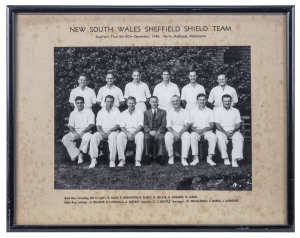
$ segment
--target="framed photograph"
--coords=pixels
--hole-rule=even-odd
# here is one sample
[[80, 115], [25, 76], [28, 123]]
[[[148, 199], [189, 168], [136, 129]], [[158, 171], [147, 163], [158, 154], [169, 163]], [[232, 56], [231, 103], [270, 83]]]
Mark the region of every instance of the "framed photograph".
[[108, 7], [98, 6], [7, 6], [8, 52], [7, 82], [8, 86], [7, 165], [7, 231], [229, 231], [294, 231], [294, 6], [221, 6]]

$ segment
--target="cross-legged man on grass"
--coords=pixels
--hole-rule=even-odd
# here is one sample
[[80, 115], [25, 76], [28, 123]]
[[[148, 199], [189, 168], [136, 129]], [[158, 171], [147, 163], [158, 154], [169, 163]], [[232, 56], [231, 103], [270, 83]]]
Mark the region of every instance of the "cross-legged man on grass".
[[[78, 157], [78, 164], [81, 164], [83, 161], [83, 153], [87, 153], [91, 137], [91, 130], [94, 126], [95, 122], [95, 118], [94, 114], [90, 109], [84, 108], [84, 98], [78, 95], [75, 99], [75, 103], [76, 107], [70, 114], [68, 126], [69, 126], [70, 132], [63, 137], [62, 140], [63, 145], [65, 146], [72, 161], [75, 161]], [[74, 140], [82, 139], [79, 149], [75, 146]]]
[[158, 108], [158, 104], [159, 102], [157, 96], [151, 96], [150, 101], [151, 109], [147, 110], [144, 114], [144, 129], [145, 135], [144, 140], [146, 161], [149, 165], [152, 159], [160, 159], [159, 162], [162, 163], [162, 156], [166, 156], [167, 154], [165, 146], [165, 142], [164, 137], [166, 130], [166, 111]]
[[227, 148], [228, 139], [232, 139], [232, 167], [239, 167], [237, 161], [243, 159], [243, 147], [244, 139], [242, 135], [239, 130], [241, 126], [241, 119], [239, 110], [234, 108], [231, 106], [232, 102], [232, 97], [227, 94], [222, 96], [223, 107], [219, 108], [220, 109], [215, 110], [215, 118], [216, 128], [217, 128], [216, 132], [218, 147], [221, 153], [222, 159], [224, 159], [224, 165], [231, 165], [228, 157]]
[[144, 134], [142, 131], [143, 127], [144, 115], [141, 110], [135, 110], [136, 98], [129, 96], [127, 102], [128, 109], [122, 112], [120, 125], [121, 131], [117, 137], [117, 149], [120, 162], [119, 161], [118, 167], [123, 167], [125, 163], [125, 156], [124, 151], [125, 153], [126, 145], [128, 140], [134, 141], [136, 145], [135, 166], [141, 166], [141, 160], [143, 151], [144, 143]]
[[98, 147], [102, 139], [103, 140], [108, 140], [109, 149], [110, 153], [110, 160], [109, 167], [115, 167], [115, 160], [117, 152], [117, 136], [119, 132], [120, 118], [121, 114], [118, 108], [114, 106], [114, 97], [108, 94], [105, 98], [105, 106], [99, 111], [97, 115], [96, 122], [97, 132], [93, 134], [91, 138], [90, 149], [91, 163], [89, 168], [94, 168], [97, 163], [98, 151]]
[[213, 111], [205, 106], [207, 101], [205, 94], [201, 93], [196, 96], [197, 99], [198, 107], [192, 110], [190, 115], [191, 117], [191, 131], [192, 129], [191, 138], [191, 144], [192, 154], [194, 158], [193, 162], [189, 165], [195, 165], [199, 163], [198, 145], [198, 141], [202, 138], [208, 141], [208, 150], [207, 163], [213, 166], [217, 164], [213, 163], [212, 157], [215, 153], [215, 150], [217, 139], [216, 135], [212, 131], [214, 127], [214, 115]]
[[188, 154], [190, 146], [190, 134], [188, 131], [190, 124], [190, 117], [188, 112], [180, 106], [181, 101], [179, 95], [174, 95], [171, 99], [172, 104], [174, 109], [169, 110], [167, 114], [167, 128], [168, 132], [165, 135], [165, 140], [166, 148], [168, 153], [169, 159], [168, 164], [174, 164], [173, 149], [173, 142], [181, 139], [182, 148], [181, 153], [181, 161], [182, 165], [187, 166], [188, 164], [186, 160], [188, 158]]

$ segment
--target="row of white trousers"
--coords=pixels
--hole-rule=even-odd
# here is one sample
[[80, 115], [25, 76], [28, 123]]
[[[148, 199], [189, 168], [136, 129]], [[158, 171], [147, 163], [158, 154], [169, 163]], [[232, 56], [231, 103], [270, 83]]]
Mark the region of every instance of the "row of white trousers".
[[[74, 142], [75, 138], [73, 133], [70, 132], [63, 137], [62, 142], [66, 148], [71, 158], [72, 159], [76, 158], [80, 152], [87, 153], [89, 142], [90, 144], [90, 148], [89, 153], [92, 158], [97, 158], [99, 153], [98, 146], [103, 138], [99, 132], [95, 132], [92, 136], [90, 132], [84, 134], [79, 148], [77, 148]], [[115, 161], [118, 152], [119, 160], [125, 160], [125, 150], [128, 139], [124, 132], [112, 132], [108, 137], [108, 142], [110, 154], [110, 160]], [[222, 159], [228, 158], [227, 148], [228, 140], [227, 136], [223, 133], [217, 130], [215, 135], [212, 131], [204, 132], [204, 139], [208, 141], [208, 155], [215, 155], [215, 148], [217, 143]], [[190, 133], [184, 132], [181, 136], [181, 158], [187, 158], [188, 156], [189, 148], [191, 147], [193, 157], [198, 155], [198, 142], [201, 138], [199, 134], [195, 132]], [[232, 159], [243, 159], [243, 149], [244, 139], [241, 133], [238, 130], [232, 137]], [[135, 160], [140, 161], [141, 159], [144, 147], [144, 133], [141, 131], [135, 135], [134, 141], [136, 145], [136, 151]], [[165, 133], [165, 141], [168, 157], [173, 156], [173, 145], [175, 141], [175, 136], [170, 132]]]

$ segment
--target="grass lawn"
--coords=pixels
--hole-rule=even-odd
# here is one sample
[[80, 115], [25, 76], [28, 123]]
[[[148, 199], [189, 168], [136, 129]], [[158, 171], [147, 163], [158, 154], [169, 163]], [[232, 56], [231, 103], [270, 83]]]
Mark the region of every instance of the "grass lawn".
[[240, 163], [240, 168], [234, 168], [222, 164], [222, 160], [218, 156], [214, 159], [217, 164], [216, 166], [210, 166], [202, 159], [198, 165], [194, 166], [182, 166], [180, 162], [180, 158], [175, 158], [175, 164], [162, 166], [154, 161], [149, 165], [142, 165], [142, 167], [134, 167], [134, 157], [126, 158], [126, 165], [122, 168], [109, 168], [109, 162], [106, 156], [98, 158], [98, 163], [94, 169], [89, 169], [90, 160], [88, 156], [85, 157], [84, 163], [78, 165], [77, 162], [72, 162], [69, 158], [65, 159], [64, 147], [59, 141], [56, 145], [55, 172], [55, 189], [97, 189], [126, 190], [252, 190], [252, 168], [251, 157], [247, 156]]

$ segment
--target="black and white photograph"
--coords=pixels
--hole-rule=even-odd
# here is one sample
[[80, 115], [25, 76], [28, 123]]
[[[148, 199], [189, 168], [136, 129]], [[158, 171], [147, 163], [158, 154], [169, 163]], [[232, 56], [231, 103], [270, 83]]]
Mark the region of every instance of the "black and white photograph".
[[251, 50], [249, 46], [187, 47], [54, 47], [55, 79], [55, 189], [172, 190], [252, 190], [251, 118]]

